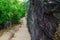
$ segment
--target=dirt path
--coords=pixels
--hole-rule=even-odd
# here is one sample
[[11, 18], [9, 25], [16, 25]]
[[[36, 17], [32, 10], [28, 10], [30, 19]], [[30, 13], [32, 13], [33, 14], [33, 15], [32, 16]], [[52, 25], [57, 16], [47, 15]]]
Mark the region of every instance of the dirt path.
[[20, 25], [15, 26], [14, 30], [13, 28], [8, 31], [9, 32], [4, 32], [2, 36], [1, 35], [0, 40], [31, 40], [30, 35], [27, 28], [26, 24], [27, 22], [25, 17], [21, 19], [22, 23], [21, 27]]

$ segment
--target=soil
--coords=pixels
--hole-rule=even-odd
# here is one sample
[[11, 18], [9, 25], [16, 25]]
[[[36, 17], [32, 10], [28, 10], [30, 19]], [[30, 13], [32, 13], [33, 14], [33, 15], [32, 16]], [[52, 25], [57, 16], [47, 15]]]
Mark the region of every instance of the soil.
[[14, 25], [10, 30], [9, 28], [7, 29], [1, 30], [0, 33], [0, 40], [31, 40], [31, 39], [30, 35], [28, 31], [27, 24], [26, 17], [25, 17], [21, 19], [22, 24]]

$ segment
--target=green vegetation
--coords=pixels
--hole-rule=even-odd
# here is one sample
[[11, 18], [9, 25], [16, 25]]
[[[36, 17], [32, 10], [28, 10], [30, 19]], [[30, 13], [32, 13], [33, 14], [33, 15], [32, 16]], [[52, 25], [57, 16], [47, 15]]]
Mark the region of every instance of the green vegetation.
[[10, 21], [14, 24], [15, 24], [19, 23], [20, 17], [21, 19], [24, 15], [25, 17], [26, 9], [25, 7], [27, 6], [25, 6], [26, 2], [21, 2], [18, 0], [0, 0], [0, 24], [2, 24], [6, 22], [6, 21]]

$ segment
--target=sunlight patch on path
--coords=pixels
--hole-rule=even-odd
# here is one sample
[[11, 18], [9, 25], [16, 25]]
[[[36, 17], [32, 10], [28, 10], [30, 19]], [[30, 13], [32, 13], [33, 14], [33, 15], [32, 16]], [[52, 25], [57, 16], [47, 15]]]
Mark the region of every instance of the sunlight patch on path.
[[28, 31], [27, 24], [26, 17], [25, 17], [21, 19], [22, 23], [22, 25], [18, 24], [20, 25], [16, 25], [9, 30], [4, 32], [2, 36], [0, 36], [0, 40], [31, 40], [31, 39], [30, 35]]
[[31, 40], [28, 30], [26, 24], [26, 18], [22, 18], [22, 22], [23, 21], [21, 26], [22, 27], [18, 29], [20, 30], [15, 33], [14, 38], [11, 39], [14, 40]]

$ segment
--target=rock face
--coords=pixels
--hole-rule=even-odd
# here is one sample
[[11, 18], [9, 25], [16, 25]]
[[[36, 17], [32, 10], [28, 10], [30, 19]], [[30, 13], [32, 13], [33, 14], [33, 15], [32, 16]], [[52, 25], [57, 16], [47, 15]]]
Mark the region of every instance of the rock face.
[[10, 21], [6, 21], [4, 24], [4, 27], [7, 28], [11, 28], [12, 27], [12, 23]]
[[5, 28], [11, 28], [12, 27], [12, 23], [9, 21], [7, 21], [2, 24], [0, 24], [0, 30], [4, 29]]
[[[28, 16], [27, 16], [27, 25], [28, 25], [28, 28], [31, 35], [31, 36], [32, 39], [31, 40], [53, 40], [54, 37], [54, 35], [56, 31], [56, 28], [57, 28], [57, 20], [53, 14], [53, 12], [49, 10], [47, 10], [48, 9], [48, 7], [45, 9], [45, 7], [43, 3], [41, 0], [30, 0], [30, 6], [29, 5]], [[50, 9], [50, 8], [49, 8]], [[46, 11], [45, 11], [46, 10]]]

